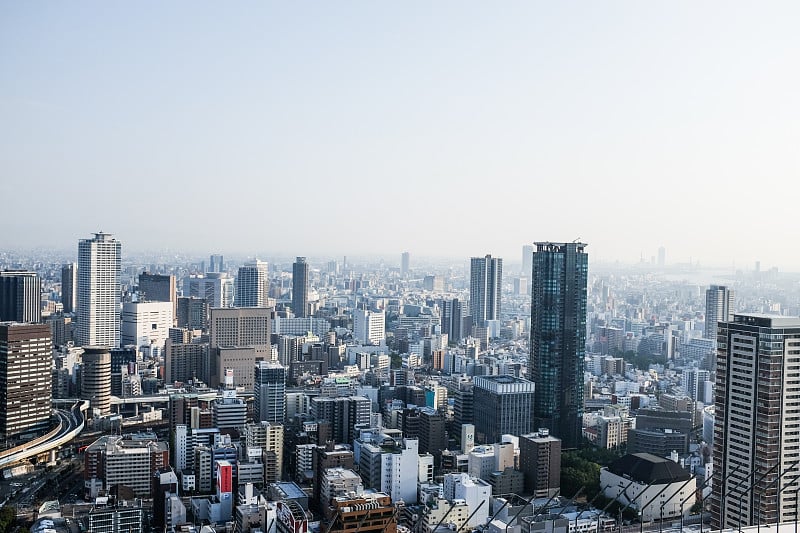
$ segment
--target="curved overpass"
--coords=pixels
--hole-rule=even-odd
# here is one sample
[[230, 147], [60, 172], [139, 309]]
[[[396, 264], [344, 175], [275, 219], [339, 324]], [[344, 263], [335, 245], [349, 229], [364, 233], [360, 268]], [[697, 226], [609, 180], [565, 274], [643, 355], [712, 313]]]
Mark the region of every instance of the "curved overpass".
[[31, 441], [0, 453], [0, 468], [4, 467], [49, 451], [62, 445], [73, 439], [83, 430], [85, 422], [84, 413], [89, 407], [89, 401], [76, 401], [69, 410], [59, 409], [54, 409], [53, 413], [58, 419], [57, 426], [46, 434]]

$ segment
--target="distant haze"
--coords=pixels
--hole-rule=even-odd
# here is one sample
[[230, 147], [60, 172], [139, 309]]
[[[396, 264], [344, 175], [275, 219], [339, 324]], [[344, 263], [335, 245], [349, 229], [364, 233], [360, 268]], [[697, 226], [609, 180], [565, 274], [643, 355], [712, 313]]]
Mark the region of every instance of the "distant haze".
[[0, 10], [0, 247], [77, 248], [77, 240], [100, 230], [114, 233], [127, 250], [177, 249], [251, 255], [265, 251], [288, 255], [398, 254], [458, 257], [490, 253], [518, 263], [522, 245], [539, 239], [589, 242], [590, 260], [649, 261], [663, 244], [668, 263], [695, 261], [737, 268], [800, 267], [797, 206], [800, 189], [800, 4], [793, 2], [329, 2], [150, 2], [85, 2], [4, 2]]

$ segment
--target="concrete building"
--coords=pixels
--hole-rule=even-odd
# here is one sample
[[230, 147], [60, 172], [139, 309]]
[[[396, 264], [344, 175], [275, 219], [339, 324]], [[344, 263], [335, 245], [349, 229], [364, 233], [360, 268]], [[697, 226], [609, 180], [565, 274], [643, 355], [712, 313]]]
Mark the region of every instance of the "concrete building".
[[284, 447], [284, 429], [283, 425], [262, 422], [249, 424], [245, 428], [245, 440], [247, 448], [258, 448], [262, 450], [262, 461], [265, 466], [265, 482], [274, 482], [278, 481], [282, 478]]
[[108, 492], [115, 486], [124, 486], [130, 488], [137, 497], [151, 497], [151, 480], [157, 471], [169, 466], [169, 448], [167, 443], [154, 440], [155, 436], [148, 438], [125, 438], [121, 436], [102, 436], [86, 449], [84, 461], [84, 479], [88, 497], [94, 498], [98, 494], [90, 493], [92, 489], [101, 487]]
[[8, 440], [17, 436], [46, 430], [50, 424], [52, 393], [51, 367], [52, 363], [52, 346], [50, 328], [45, 324], [26, 324], [11, 322], [1, 322], [0, 327], [0, 438]]
[[143, 533], [144, 512], [140, 501], [119, 500], [105, 496], [94, 499], [94, 504], [87, 515], [88, 531], [100, 533]]
[[584, 401], [584, 381], [588, 260], [585, 243], [566, 243], [537, 242], [533, 260], [533, 269], [531, 313], [530, 358], [528, 379], [537, 384], [533, 408], [534, 428], [548, 428], [554, 436], [561, 438], [564, 446], [570, 448], [578, 447], [582, 439], [582, 421]]
[[198, 379], [209, 385], [212, 373], [212, 360], [208, 343], [175, 343], [167, 338], [165, 354], [165, 382], [169, 384]]
[[153, 357], [163, 356], [164, 345], [169, 335], [169, 331], [173, 324], [173, 302], [152, 301], [154, 302], [125, 302], [122, 307], [121, 344], [125, 346], [132, 345], [137, 347], [140, 353]]
[[467, 505], [472, 516], [466, 524], [470, 527], [475, 527], [479, 525], [485, 524], [489, 516], [489, 506], [481, 502], [488, 502], [492, 494], [492, 488], [490, 484], [483, 479], [472, 477], [470, 475], [462, 473], [451, 473], [445, 475], [443, 481], [443, 490], [444, 498], [452, 502], [458, 500], [463, 500]]
[[41, 280], [37, 273], [23, 270], [7, 270], [0, 273], [0, 321], [10, 321], [28, 323], [37, 323], [41, 321], [41, 309], [42, 289]]
[[378, 311], [359, 309], [353, 311], [353, 318], [354, 324], [353, 328], [354, 332], [354, 337], [364, 345], [379, 345], [383, 343], [385, 338], [385, 315], [384, 311]]
[[561, 440], [550, 435], [548, 430], [544, 429], [538, 432], [520, 435], [519, 440], [520, 455], [519, 460], [519, 468], [525, 476], [525, 493], [534, 493], [539, 497], [550, 497], [560, 489]]
[[78, 291], [77, 328], [75, 332], [76, 344], [83, 346], [89, 345], [98, 346], [118, 347], [120, 342], [120, 300], [121, 244], [110, 234], [101, 232], [94, 234], [94, 238], [80, 240], [78, 247]]
[[650, 522], [664, 518], [668, 520], [688, 514], [694, 503], [689, 496], [696, 491], [697, 485], [687, 481], [693, 477], [673, 461], [650, 454], [629, 454], [617, 460], [608, 467], [601, 468], [600, 477], [600, 485], [604, 490], [604, 496], [628, 506], [638, 513], [642, 522]]
[[396, 509], [389, 495], [381, 492], [363, 491], [355, 496], [342, 496], [333, 498], [330, 505], [331, 523], [328, 533], [347, 533], [357, 531], [361, 533], [397, 533], [397, 517]]
[[366, 426], [370, 423], [372, 401], [362, 396], [349, 396], [347, 397], [314, 397], [311, 401], [311, 419], [318, 421], [328, 421], [331, 425], [331, 438], [336, 443], [352, 443], [357, 436], [355, 427], [362, 424]]
[[476, 376], [473, 381], [474, 409], [474, 422], [477, 440], [484, 443], [500, 442], [502, 434], [520, 435], [531, 431], [531, 411], [533, 406], [534, 384], [524, 379], [506, 375], [501, 376]]

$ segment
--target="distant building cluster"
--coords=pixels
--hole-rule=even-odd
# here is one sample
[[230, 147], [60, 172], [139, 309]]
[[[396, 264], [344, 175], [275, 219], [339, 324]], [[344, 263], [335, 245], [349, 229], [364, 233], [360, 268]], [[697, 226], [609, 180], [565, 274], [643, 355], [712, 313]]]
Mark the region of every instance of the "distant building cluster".
[[522, 263], [509, 264], [489, 254], [471, 258], [466, 267], [428, 265], [403, 252], [398, 263], [324, 260], [307, 257], [234, 260], [215, 253], [208, 260], [136, 261], [123, 257], [121, 241], [101, 231], [78, 243], [77, 262], [0, 264], [0, 431], [7, 450], [52, 436], [77, 420], [66, 405], [84, 405], [86, 432], [96, 432], [83, 450], [80, 517], [88, 531], [206, 531], [308, 533], [427, 531], [554, 531], [570, 522], [569, 531], [600, 532], [619, 518], [589, 506], [579, 507], [564, 494], [575, 468], [561, 469], [580, 449], [611, 450], [617, 456], [599, 471], [599, 492], [649, 522], [687, 518], [697, 503], [711, 511], [713, 527], [779, 522], [796, 513], [798, 466], [795, 379], [800, 371], [800, 302], [774, 287], [781, 281], [759, 273], [708, 286], [659, 277], [670, 269], [663, 247], [656, 261], [617, 272], [601, 267], [590, 270], [586, 243], [541, 241], [523, 247]]

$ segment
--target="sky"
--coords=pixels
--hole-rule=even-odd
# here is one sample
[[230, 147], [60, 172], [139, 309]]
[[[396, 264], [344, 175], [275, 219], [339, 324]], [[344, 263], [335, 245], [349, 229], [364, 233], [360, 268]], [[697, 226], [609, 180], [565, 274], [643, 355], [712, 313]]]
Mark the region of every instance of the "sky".
[[455, 257], [491, 254], [519, 262], [522, 245], [534, 241], [584, 241], [593, 260], [633, 262], [652, 257], [664, 245], [668, 263], [694, 261], [709, 265], [800, 268], [800, 246], [796, 245], [800, 183], [800, 3], [718, 1], [330, 2], [20, 2], [1, 0], [0, 19], [0, 248], [77, 248], [77, 241], [99, 230], [114, 233], [130, 251], [173, 250], [253, 255], [400, 254]]

